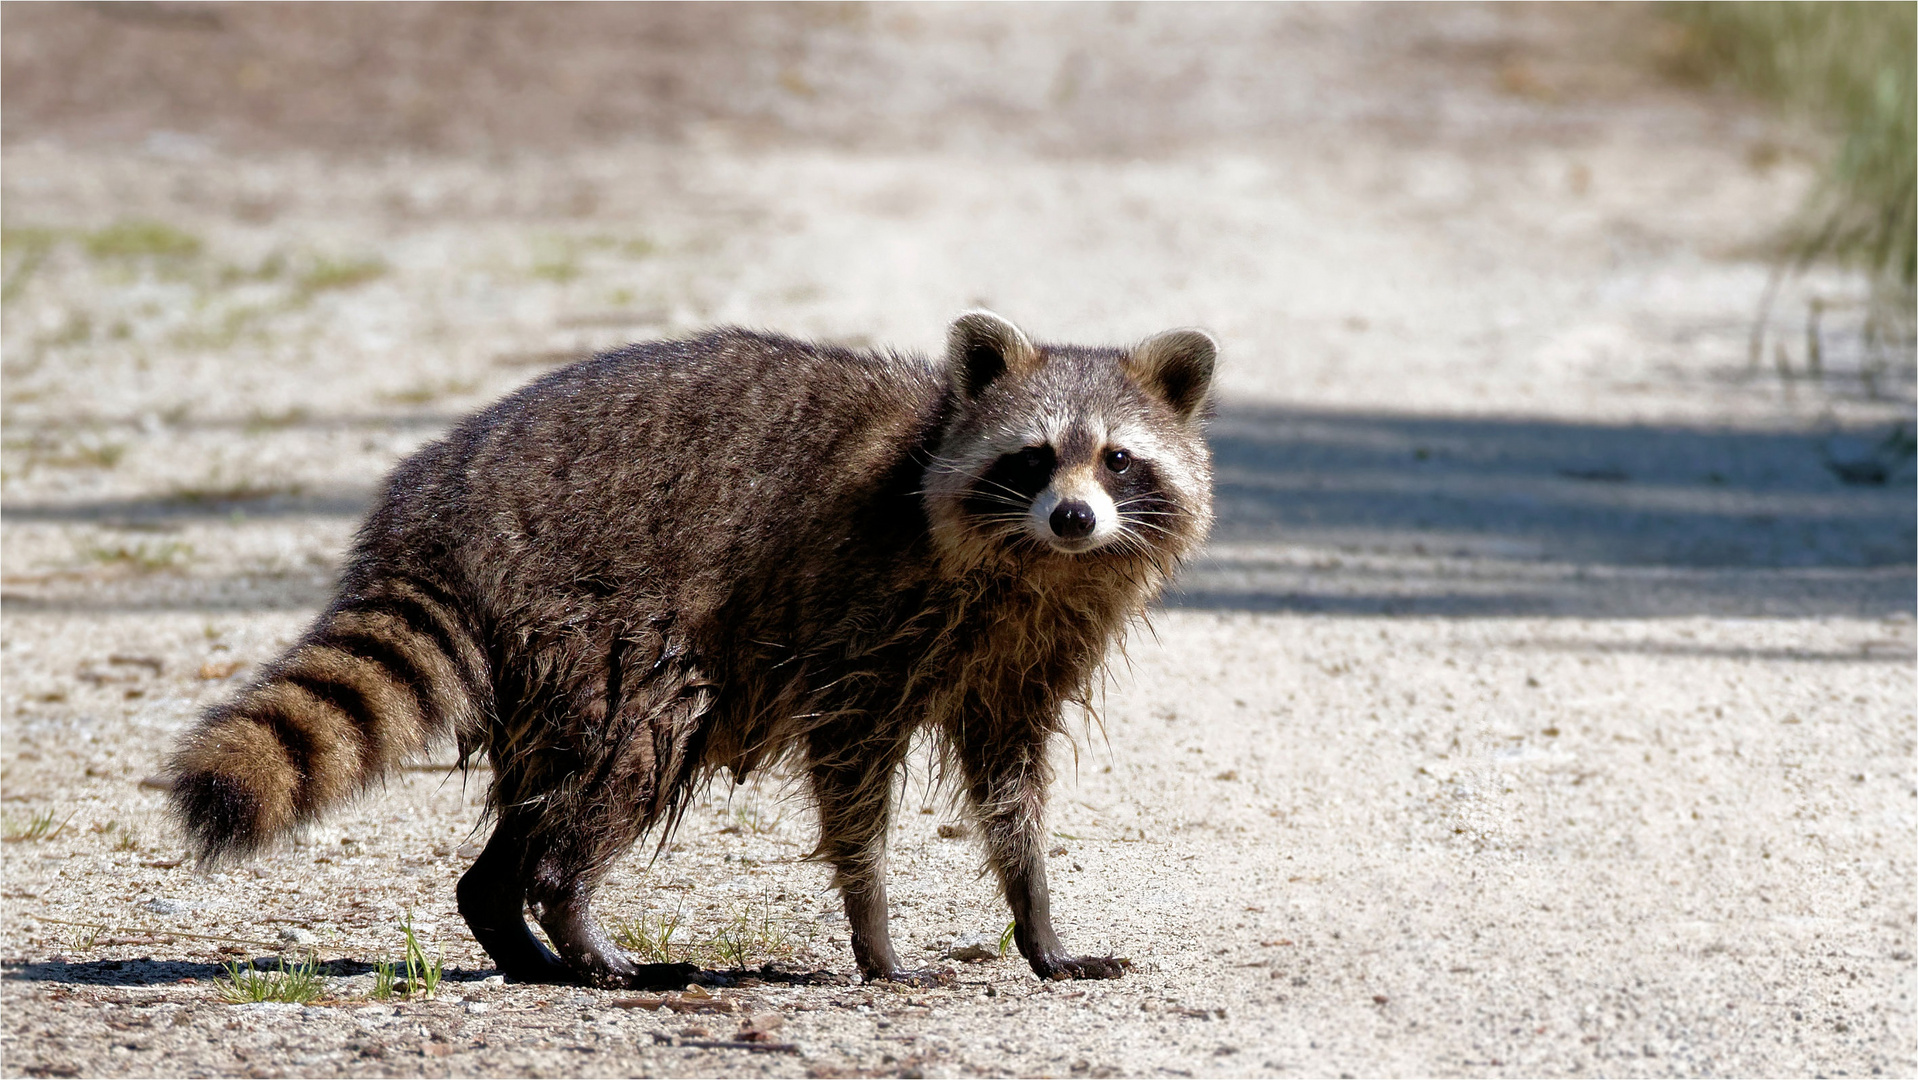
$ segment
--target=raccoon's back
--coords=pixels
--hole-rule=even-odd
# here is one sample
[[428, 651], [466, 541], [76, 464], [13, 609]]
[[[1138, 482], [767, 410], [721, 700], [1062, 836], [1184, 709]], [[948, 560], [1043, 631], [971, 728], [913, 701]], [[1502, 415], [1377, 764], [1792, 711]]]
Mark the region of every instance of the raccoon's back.
[[925, 520], [917, 498], [927, 445], [939, 428], [945, 381], [924, 360], [854, 351], [729, 329], [690, 340], [631, 346], [552, 373], [476, 416], [400, 467], [362, 537], [353, 570], [452, 574], [490, 620], [546, 626], [579, 614], [595, 621], [669, 613], [694, 622], [742, 592], [767, 605], [807, 605], [809, 581], [839, 590], [865, 567], [877, 572], [924, 545]]

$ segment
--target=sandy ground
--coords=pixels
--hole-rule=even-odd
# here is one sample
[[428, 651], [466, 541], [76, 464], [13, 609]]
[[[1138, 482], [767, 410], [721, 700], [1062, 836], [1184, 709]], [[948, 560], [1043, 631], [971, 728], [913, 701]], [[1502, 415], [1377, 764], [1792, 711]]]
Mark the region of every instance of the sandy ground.
[[[4, 473], [0, 475], [5, 816], [1, 1057], [6, 1075], [1911, 1075], [1918, 1070], [1913, 478], [1908, 456], [1886, 455], [1887, 485], [1840, 482], [1912, 408], [1911, 362], [1868, 347], [1857, 281], [1819, 274], [1784, 289], [1754, 367], [1750, 342], [1770, 233], [1810, 184], [1818, 138], [1656, 74], [1662, 30], [1642, 10], [1175, 7], [615, 9], [413, 9], [393, 27], [317, 9], [5, 7]], [[627, 860], [601, 902], [614, 921], [649, 932], [677, 916], [680, 942], [710, 967], [829, 973], [809, 985], [747, 980], [707, 1002], [500, 984], [453, 910], [452, 884], [472, 856], [479, 786], [430, 761], [281, 853], [225, 874], [195, 874], [145, 780], [182, 726], [290, 640], [322, 602], [356, 519], [383, 471], [466, 411], [585, 350], [727, 321], [930, 351], [954, 311], [983, 303], [1050, 339], [1112, 341], [1199, 323], [1223, 340], [1216, 540], [1113, 670], [1102, 724], [1059, 752], [1054, 899], [1067, 943], [1135, 961], [1119, 982], [1039, 984], [1016, 958], [958, 962], [949, 988], [858, 986], [803, 802], [778, 784], [705, 792], [668, 850]], [[917, 773], [893, 842], [894, 931], [910, 964], [1006, 925], [973, 847]], [[226, 1004], [221, 963], [285, 954], [326, 963], [325, 996], [312, 1006]], [[448, 970], [433, 1000], [371, 1001], [373, 963], [400, 957], [407, 916]]]

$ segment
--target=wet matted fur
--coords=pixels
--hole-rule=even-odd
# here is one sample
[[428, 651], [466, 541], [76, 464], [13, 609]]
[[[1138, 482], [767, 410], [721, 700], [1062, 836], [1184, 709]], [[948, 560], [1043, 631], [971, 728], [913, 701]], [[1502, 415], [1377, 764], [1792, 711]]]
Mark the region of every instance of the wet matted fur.
[[[188, 732], [173, 757], [173, 803], [201, 860], [246, 856], [353, 795], [437, 739], [490, 759], [493, 837], [458, 886], [461, 913], [503, 972], [517, 979], [636, 986], [684, 979], [684, 965], [636, 965], [606, 940], [590, 913], [591, 895], [616, 860], [650, 829], [667, 835], [699, 782], [723, 766], [736, 778], [785, 760], [805, 776], [821, 822], [816, 857], [831, 863], [846, 904], [856, 962], [866, 978], [903, 978], [888, 932], [882, 862], [896, 779], [914, 732], [931, 732], [973, 813], [1013, 913], [1018, 947], [1041, 977], [1114, 977], [1121, 962], [1066, 955], [1051, 926], [1042, 850], [1049, 746], [1072, 702], [1085, 703], [1106, 655], [1211, 524], [1210, 458], [1202, 436], [1216, 346], [1200, 331], [1169, 331], [1128, 349], [1037, 345], [1000, 316], [974, 311], [954, 322], [944, 363], [732, 329], [616, 350], [548, 375], [466, 421], [398, 466], [358, 536], [334, 600], [293, 648]], [[528, 906], [553, 945], [549, 951], [524, 921]]]

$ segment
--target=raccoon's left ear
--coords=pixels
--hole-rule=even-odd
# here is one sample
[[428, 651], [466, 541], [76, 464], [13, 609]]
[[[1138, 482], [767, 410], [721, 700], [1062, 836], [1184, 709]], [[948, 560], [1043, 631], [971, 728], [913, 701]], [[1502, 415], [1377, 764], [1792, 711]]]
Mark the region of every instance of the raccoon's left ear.
[[967, 399], [976, 397], [991, 383], [1009, 371], [1017, 373], [1027, 371], [1038, 363], [1038, 351], [1021, 331], [1009, 321], [991, 311], [975, 310], [961, 315], [950, 327], [948, 338], [948, 363], [956, 389]]
[[1216, 341], [1202, 330], [1178, 328], [1149, 338], [1131, 351], [1126, 360], [1128, 372], [1169, 404], [1183, 420], [1191, 420], [1201, 413], [1209, 391], [1218, 350]]

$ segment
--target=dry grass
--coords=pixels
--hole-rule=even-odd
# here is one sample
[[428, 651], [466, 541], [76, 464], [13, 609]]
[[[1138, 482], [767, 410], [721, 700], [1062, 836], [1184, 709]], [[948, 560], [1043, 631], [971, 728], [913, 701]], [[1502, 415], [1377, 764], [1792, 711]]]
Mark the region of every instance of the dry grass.
[[1918, 73], [1913, 62], [1918, 40], [1918, 7], [1908, 3], [1806, 3], [1672, 3], [1666, 10], [1686, 31], [1676, 59], [1682, 73], [1756, 93], [1801, 116], [1836, 129], [1841, 139], [1820, 184], [1795, 224], [1789, 255], [1798, 266], [1829, 257], [1864, 269], [1882, 286], [1897, 290], [1899, 305], [1908, 312], [1918, 269], [1918, 183], [1918, 148], [1913, 135], [1918, 109]]
[[7, 842], [38, 842], [54, 838], [62, 832], [73, 815], [69, 814], [67, 818], [56, 822], [55, 812], [50, 808], [23, 819], [17, 819], [10, 815], [0, 820], [0, 840]]

